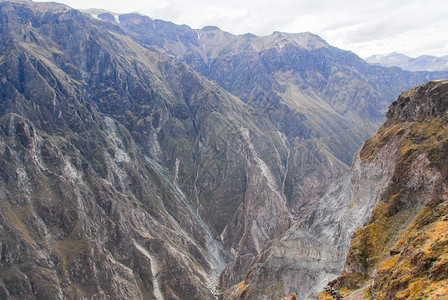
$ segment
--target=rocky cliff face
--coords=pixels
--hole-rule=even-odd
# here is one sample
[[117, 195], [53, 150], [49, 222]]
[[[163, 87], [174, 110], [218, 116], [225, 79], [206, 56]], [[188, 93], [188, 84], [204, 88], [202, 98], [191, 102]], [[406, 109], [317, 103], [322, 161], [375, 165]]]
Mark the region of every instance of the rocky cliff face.
[[[447, 124], [448, 80], [430, 82], [404, 93], [391, 105], [386, 123], [375, 137], [367, 142], [361, 152], [361, 157], [367, 162], [378, 156], [379, 152], [390, 144], [393, 139], [400, 137], [399, 157], [394, 167], [394, 172], [386, 191], [381, 196], [381, 201], [374, 209], [372, 215], [366, 225], [355, 232], [342, 275], [329, 284], [351, 299], [368, 295], [373, 299], [398, 299], [423, 297], [427, 298], [442, 299], [448, 296], [446, 285], [448, 279], [446, 254], [448, 250], [446, 229], [448, 210], [447, 163], [448, 129]], [[324, 292], [321, 297], [326, 297]]]

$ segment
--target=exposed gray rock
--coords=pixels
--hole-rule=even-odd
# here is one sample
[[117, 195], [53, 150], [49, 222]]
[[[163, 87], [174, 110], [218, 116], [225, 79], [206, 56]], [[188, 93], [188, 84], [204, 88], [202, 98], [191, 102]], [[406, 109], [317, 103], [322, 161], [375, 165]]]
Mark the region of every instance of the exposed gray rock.
[[414, 88], [401, 94], [396, 101], [392, 103], [387, 113], [387, 122], [399, 121], [404, 122], [411, 122], [422, 121], [428, 118], [434, 118], [444, 116], [448, 109], [448, 95], [447, 84], [448, 80], [438, 80], [436, 81], [432, 81]]

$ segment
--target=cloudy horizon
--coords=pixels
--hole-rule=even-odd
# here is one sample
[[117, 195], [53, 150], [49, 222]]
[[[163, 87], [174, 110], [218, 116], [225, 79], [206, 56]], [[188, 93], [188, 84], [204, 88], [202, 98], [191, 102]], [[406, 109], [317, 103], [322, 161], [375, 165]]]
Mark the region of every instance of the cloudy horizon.
[[345, 50], [349, 50], [364, 58], [376, 54], [383, 54], [397, 52], [413, 57], [423, 55], [448, 56], [448, 36], [446, 32], [448, 28], [448, 2], [440, 0], [403, 0], [389, 1], [385, 0], [369, 1], [339, 0], [335, 1], [327, 0], [279, 0], [275, 1], [261, 0], [236, 0], [218, 1], [192, 0], [188, 1], [172, 0], [154, 0], [149, 3], [131, 0], [126, 1], [126, 6], [122, 1], [110, 0], [62, 0], [57, 1], [78, 9], [97, 8], [119, 13], [139, 12], [154, 19], [160, 19], [178, 24], [185, 24], [193, 28], [201, 28], [208, 25], [213, 25], [234, 34], [244, 34], [249, 32], [261, 36], [268, 35], [275, 31], [295, 33], [302, 32], [311, 32], [320, 36], [331, 45]]

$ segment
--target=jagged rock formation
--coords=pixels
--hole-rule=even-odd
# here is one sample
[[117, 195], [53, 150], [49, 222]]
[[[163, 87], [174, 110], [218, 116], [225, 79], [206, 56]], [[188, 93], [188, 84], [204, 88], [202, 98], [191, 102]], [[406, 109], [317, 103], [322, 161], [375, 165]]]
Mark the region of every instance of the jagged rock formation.
[[382, 55], [377, 54], [372, 56], [365, 59], [370, 64], [383, 66], [388, 67], [399, 67], [404, 70], [413, 71], [448, 71], [448, 56], [438, 57], [430, 55], [423, 55], [416, 58], [413, 58], [400, 53], [395, 52], [391, 53]]
[[[213, 299], [217, 281], [223, 289], [239, 282], [279, 236], [286, 231], [294, 220], [310, 215], [307, 208], [321, 209], [315, 202], [334, 178], [346, 169], [351, 156], [363, 138], [373, 131], [388, 100], [364, 96], [356, 108], [356, 95], [363, 91], [370, 95], [386, 91], [392, 95], [396, 89], [385, 84], [390, 78], [377, 80], [374, 86], [366, 86], [373, 78], [393, 74], [381, 67], [370, 67], [348, 52], [335, 64], [337, 50], [311, 34], [288, 36], [278, 33], [262, 41], [247, 35], [227, 58], [218, 46], [212, 59], [206, 54], [196, 66], [186, 53], [195, 54], [203, 45], [193, 42], [199, 35], [188, 27], [157, 21], [163, 30], [141, 35], [129, 25], [140, 25], [135, 15], [116, 17], [103, 12], [96, 16], [106, 22], [60, 4], [25, 1], [0, 1], [0, 8], [0, 233], [0, 298], [89, 299]], [[226, 37], [222, 44], [229, 45], [238, 38], [213, 28], [204, 28], [209, 49], [217, 41], [212, 34]], [[243, 77], [232, 77], [229, 66], [247, 41], [260, 48], [246, 52], [235, 71]], [[334, 78], [340, 73], [346, 84], [352, 86], [351, 74], [361, 83], [345, 97], [343, 92], [332, 93], [340, 82]], [[440, 74], [399, 73], [401, 85]], [[303, 77], [299, 86], [290, 86], [289, 72]], [[253, 75], [240, 72], [246, 69], [262, 76], [246, 82]], [[294, 52], [298, 55], [291, 65], [284, 59]], [[314, 70], [315, 63], [328, 61], [325, 68]], [[212, 66], [216, 67], [211, 74], [200, 68]], [[355, 71], [358, 64], [370, 72]]]
[[329, 286], [327, 286], [323, 289], [331, 296], [331, 299], [336, 300], [342, 300], [343, 298], [339, 291]]
[[[382, 126], [377, 135], [366, 143], [361, 152], [362, 160], [367, 161], [372, 159], [393, 140], [398, 138], [402, 141], [399, 145], [400, 155], [395, 167], [393, 176], [385, 193], [381, 194], [381, 202], [374, 209], [372, 215], [366, 225], [355, 232], [342, 274], [330, 284], [350, 299], [370, 295], [370, 299], [412, 299], [423, 298], [442, 299], [448, 297], [448, 290], [446, 286], [448, 279], [447, 259], [448, 247], [447, 222], [448, 218], [448, 163], [447, 159], [448, 139], [448, 80], [430, 82], [404, 93], [391, 105], [386, 124]], [[320, 296], [325, 299], [325, 293]]]

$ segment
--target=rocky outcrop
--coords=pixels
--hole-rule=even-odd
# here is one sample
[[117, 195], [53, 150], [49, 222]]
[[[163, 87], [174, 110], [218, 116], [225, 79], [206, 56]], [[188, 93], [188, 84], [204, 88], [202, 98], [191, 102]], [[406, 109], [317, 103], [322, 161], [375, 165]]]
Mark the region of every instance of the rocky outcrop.
[[323, 289], [333, 298], [331, 299], [338, 300], [342, 300], [343, 298], [341, 294], [335, 289], [331, 287], [327, 286]]
[[436, 81], [432, 81], [420, 86], [418, 86], [400, 95], [397, 100], [392, 103], [386, 115], [387, 117], [387, 122], [391, 123], [396, 121], [405, 122], [421, 122], [431, 118], [435, 118], [444, 116], [448, 110], [447, 89], [446, 80], [440, 80]]

